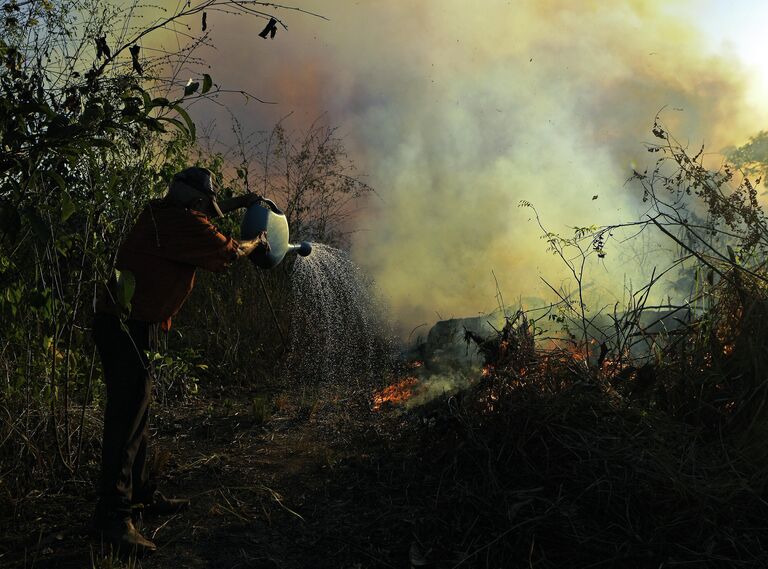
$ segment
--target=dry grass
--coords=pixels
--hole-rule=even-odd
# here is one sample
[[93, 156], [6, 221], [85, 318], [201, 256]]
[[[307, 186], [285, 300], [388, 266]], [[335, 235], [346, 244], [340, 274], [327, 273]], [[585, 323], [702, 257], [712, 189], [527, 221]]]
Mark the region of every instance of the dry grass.
[[529, 325], [523, 318], [480, 346], [488, 359], [482, 382], [458, 395], [438, 400], [405, 417], [393, 453], [382, 462], [396, 464], [397, 483], [408, 491], [397, 507], [412, 520], [414, 540], [410, 551], [411, 563], [442, 567], [768, 567], [768, 502], [764, 501], [768, 454], [763, 449], [767, 325], [763, 287], [734, 289], [722, 283], [712, 310], [693, 322], [678, 336], [669, 338], [654, 363], [626, 362], [612, 374], [586, 364], [579, 351], [534, 349]]

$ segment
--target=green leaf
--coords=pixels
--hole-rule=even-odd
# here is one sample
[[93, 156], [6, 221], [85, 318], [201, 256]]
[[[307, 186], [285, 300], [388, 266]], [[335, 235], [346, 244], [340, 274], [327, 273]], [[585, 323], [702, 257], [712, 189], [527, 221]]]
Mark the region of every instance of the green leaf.
[[191, 95], [197, 91], [200, 86], [199, 82], [194, 82], [190, 79], [186, 86], [185, 87], [184, 92], [184, 96], [188, 96]]
[[126, 312], [130, 312], [132, 299], [135, 291], [135, 276], [131, 271], [127, 270], [115, 270], [117, 281], [117, 300], [119, 304]]
[[74, 213], [76, 208], [74, 203], [72, 199], [68, 193], [64, 192], [63, 194], [61, 206], [60, 221], [65, 222]]
[[203, 80], [202, 93], [204, 94], [211, 90], [212, 85], [213, 85], [211, 76], [208, 74], [204, 74], [203, 76]]
[[165, 107], [170, 106], [170, 103], [168, 99], [164, 97], [157, 97], [151, 101], [150, 107]]
[[196, 131], [195, 124], [192, 120], [190, 116], [184, 108], [177, 104], [172, 107], [182, 118], [187, 126], [187, 129], [191, 140], [194, 141], [196, 137]]
[[58, 236], [54, 243], [57, 251], [62, 257], [66, 257], [70, 251], [73, 245], [74, 241], [74, 237], [71, 235], [65, 235], [63, 236]]
[[168, 117], [158, 117], [157, 121], [162, 121], [167, 122], [172, 124], [181, 131], [185, 133], [190, 134], [187, 128], [182, 122], [177, 119]]
[[12, 287], [6, 289], [5, 294], [6, 300], [9, 304], [14, 305], [19, 304], [21, 300], [23, 292], [22, 288], [18, 287]]
[[147, 126], [149, 130], [156, 132], [165, 132], [165, 129], [160, 121], [152, 117], [146, 117], [141, 121]]
[[111, 196], [117, 185], [119, 178], [116, 173], [112, 173], [108, 183], [105, 190], [106, 195]]

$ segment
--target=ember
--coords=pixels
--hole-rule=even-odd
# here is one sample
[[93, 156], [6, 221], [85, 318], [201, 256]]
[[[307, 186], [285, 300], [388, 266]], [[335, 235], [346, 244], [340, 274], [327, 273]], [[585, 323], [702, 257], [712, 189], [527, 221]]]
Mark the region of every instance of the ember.
[[379, 411], [385, 403], [394, 404], [400, 404], [406, 401], [413, 396], [414, 390], [418, 383], [417, 379], [413, 377], [406, 377], [400, 381], [381, 390], [374, 393], [372, 411]]

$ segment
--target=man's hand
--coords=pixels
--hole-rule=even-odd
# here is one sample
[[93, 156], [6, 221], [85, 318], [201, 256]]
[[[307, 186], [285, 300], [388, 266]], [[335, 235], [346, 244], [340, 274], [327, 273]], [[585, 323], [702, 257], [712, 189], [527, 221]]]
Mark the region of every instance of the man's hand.
[[257, 251], [268, 253], [270, 250], [269, 244], [267, 240], [267, 231], [262, 231], [257, 237], [251, 240], [239, 242], [239, 257], [248, 256]]
[[250, 192], [238, 197], [242, 200], [241, 207], [245, 208], [249, 207], [255, 203], [261, 202], [264, 198], [260, 195]]

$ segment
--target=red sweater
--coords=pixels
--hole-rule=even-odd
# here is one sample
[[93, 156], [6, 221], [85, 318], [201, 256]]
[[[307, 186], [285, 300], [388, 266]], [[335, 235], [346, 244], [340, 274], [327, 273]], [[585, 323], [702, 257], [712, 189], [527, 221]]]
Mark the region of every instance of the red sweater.
[[204, 214], [156, 200], [152, 202], [143, 210], [136, 223], [119, 249], [116, 266], [120, 270], [129, 270], [134, 274], [136, 286], [132, 301], [131, 318], [149, 322], [161, 322], [164, 330], [170, 329], [171, 318], [178, 312], [193, 288], [196, 268], [222, 273], [237, 256], [238, 247], [234, 240], [221, 234], [210, 222]]

